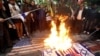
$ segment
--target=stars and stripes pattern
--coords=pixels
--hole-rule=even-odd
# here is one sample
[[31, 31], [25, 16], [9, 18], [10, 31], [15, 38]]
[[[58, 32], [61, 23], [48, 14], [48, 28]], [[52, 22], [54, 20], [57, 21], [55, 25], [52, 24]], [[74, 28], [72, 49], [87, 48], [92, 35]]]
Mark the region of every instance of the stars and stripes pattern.
[[[35, 56], [37, 54], [40, 56], [94, 56], [91, 52], [80, 44], [78, 43], [74, 43], [73, 46], [65, 51], [57, 51], [53, 49], [45, 49], [43, 45], [44, 44], [43, 41], [45, 38], [40, 38], [36, 37], [38, 38], [33, 38], [32, 41], [28, 38], [25, 38], [21, 40], [17, 43], [15, 44], [10, 53], [9, 52], [7, 56], [11, 56], [12, 55], [13, 56], [17, 54], [19, 54], [16, 56], [20, 55], [18, 56], [23, 55], [28, 55]], [[41, 37], [42, 37], [42, 36], [41, 35]]]
[[[80, 44], [79, 43], [75, 43], [74, 42], [73, 47], [70, 48], [65, 51], [56, 51], [51, 49], [52, 51], [45, 50], [44, 52], [44, 56], [53, 56], [51, 55], [58, 56], [96, 56], [94, 55]], [[49, 54], [48, 55], [48, 53], [49, 53]]]

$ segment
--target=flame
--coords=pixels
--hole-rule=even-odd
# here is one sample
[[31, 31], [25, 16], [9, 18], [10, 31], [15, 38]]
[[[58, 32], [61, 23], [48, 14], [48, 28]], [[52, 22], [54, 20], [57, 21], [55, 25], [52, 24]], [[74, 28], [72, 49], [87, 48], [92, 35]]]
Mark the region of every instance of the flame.
[[51, 22], [52, 27], [51, 28], [51, 33], [48, 38], [44, 40], [44, 45], [47, 47], [49, 47], [56, 50], [64, 50], [69, 49], [72, 45], [71, 40], [68, 35], [69, 30], [67, 30], [65, 26], [65, 21], [67, 17], [68, 19], [68, 16], [64, 16], [63, 15], [59, 16], [56, 17], [58, 17], [60, 21], [60, 25], [58, 29], [60, 30], [58, 31], [57, 32], [56, 22], [54, 21]]

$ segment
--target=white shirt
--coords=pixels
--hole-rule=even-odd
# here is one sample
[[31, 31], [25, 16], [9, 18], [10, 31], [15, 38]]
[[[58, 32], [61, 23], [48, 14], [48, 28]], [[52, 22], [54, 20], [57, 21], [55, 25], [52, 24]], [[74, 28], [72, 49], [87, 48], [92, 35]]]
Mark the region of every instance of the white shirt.
[[80, 9], [77, 16], [77, 20], [82, 20], [82, 18], [83, 8], [81, 11]]
[[[20, 14], [20, 12], [21, 11], [17, 4], [15, 3], [15, 5], [13, 5], [9, 3], [8, 5], [10, 10], [11, 16], [14, 16]], [[17, 16], [13, 18], [21, 18]], [[15, 7], [15, 9], [13, 7]], [[16, 10], [15, 10], [16, 9]]]

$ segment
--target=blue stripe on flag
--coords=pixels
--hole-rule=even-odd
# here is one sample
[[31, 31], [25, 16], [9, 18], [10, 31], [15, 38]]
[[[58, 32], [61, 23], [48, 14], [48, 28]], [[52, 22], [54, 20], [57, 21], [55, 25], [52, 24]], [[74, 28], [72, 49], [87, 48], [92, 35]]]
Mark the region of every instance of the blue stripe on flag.
[[20, 14], [24, 17], [24, 20], [26, 16], [25, 13]]

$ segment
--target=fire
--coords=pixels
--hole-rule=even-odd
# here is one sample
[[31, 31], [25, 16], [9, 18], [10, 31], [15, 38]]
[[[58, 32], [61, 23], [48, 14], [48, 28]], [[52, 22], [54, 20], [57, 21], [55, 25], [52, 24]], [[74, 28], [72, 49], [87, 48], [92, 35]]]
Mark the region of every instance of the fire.
[[[56, 16], [59, 18], [60, 22], [59, 28], [56, 27], [56, 25], [55, 21], [52, 21], [51, 23], [52, 27], [51, 28], [51, 33], [48, 38], [44, 40], [44, 45], [47, 47], [49, 47], [56, 50], [64, 50], [69, 49], [72, 45], [71, 40], [68, 35], [69, 30], [67, 30], [65, 26], [65, 22], [63, 21], [67, 20], [65, 19], [69, 17], [67, 16], [59, 15], [61, 16]], [[58, 28], [58, 32], [57, 30]]]

